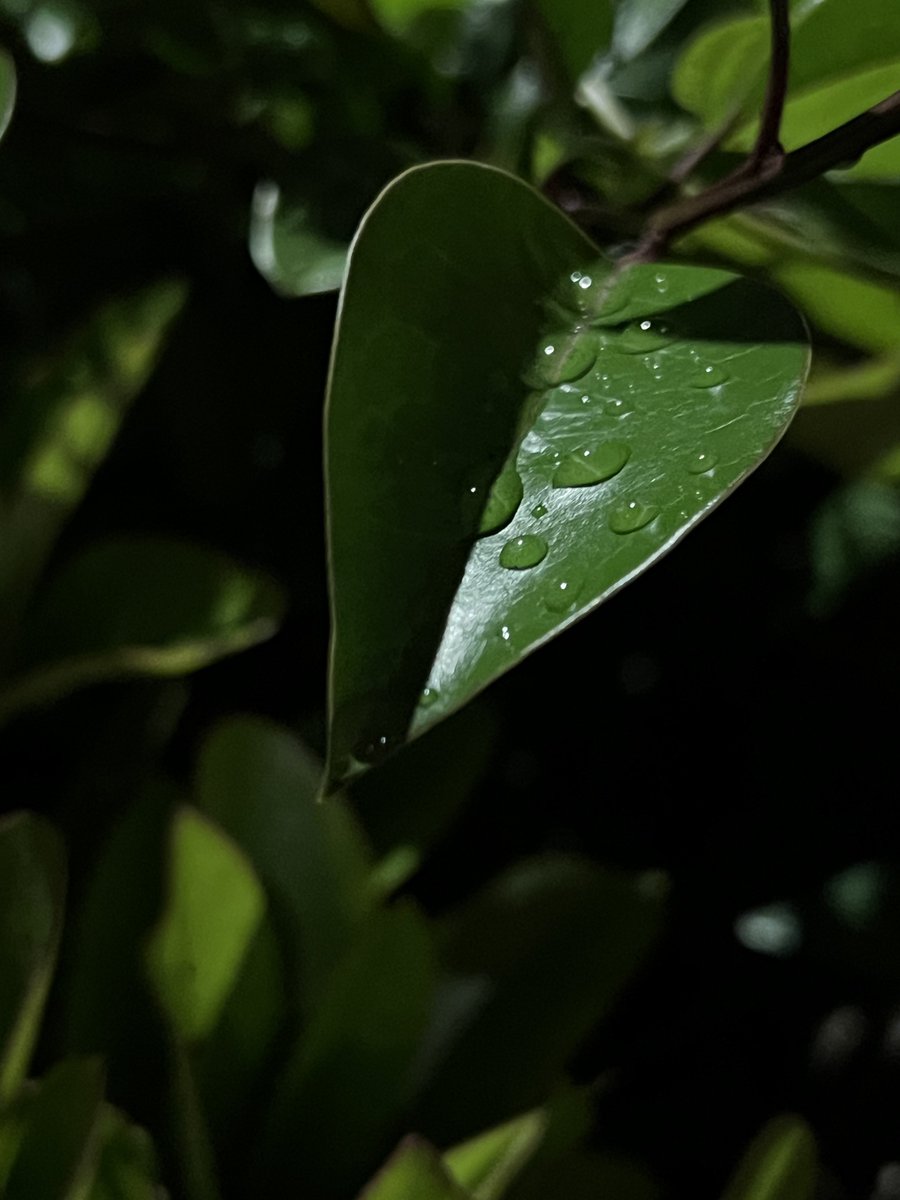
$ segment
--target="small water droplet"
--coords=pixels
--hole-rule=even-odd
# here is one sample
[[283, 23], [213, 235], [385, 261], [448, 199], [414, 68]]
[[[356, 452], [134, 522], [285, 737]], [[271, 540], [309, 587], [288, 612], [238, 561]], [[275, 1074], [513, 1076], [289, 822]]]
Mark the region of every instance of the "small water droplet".
[[589, 371], [596, 361], [597, 347], [592, 337], [583, 335], [562, 334], [549, 339], [541, 346], [535, 363], [525, 376], [525, 381], [529, 386], [542, 388], [552, 387], [579, 379]]
[[501, 638], [505, 641], [509, 641], [510, 637], [510, 628], [506, 625], [501, 626], [500, 634]]
[[549, 611], [556, 613], [566, 612], [574, 606], [580, 589], [580, 584], [570, 579], [559, 579], [551, 583], [544, 594], [545, 605]]
[[666, 276], [661, 273], [657, 273], [654, 277], [657, 292], [660, 294], [665, 294], [668, 290], [668, 282]]
[[674, 340], [668, 327], [661, 323], [654, 324], [649, 318], [629, 324], [616, 343], [618, 349], [625, 353], [632, 354], [646, 354], [669, 345]]
[[479, 533], [483, 535], [493, 533], [503, 528], [511, 522], [523, 498], [523, 483], [515, 468], [507, 468], [498, 475], [491, 487], [479, 526]]
[[582, 278], [582, 273], [576, 270], [572, 272], [570, 276], [570, 280], [574, 283], [579, 283]]
[[577, 281], [579, 287], [584, 290], [589, 289], [592, 285], [592, 279], [589, 275], [584, 275]]
[[581, 395], [581, 405], [589, 405], [591, 401], [590, 395]]
[[400, 738], [386, 734], [382, 734], [369, 739], [355, 750], [355, 756], [359, 761], [369, 764], [374, 764], [379, 762], [390, 754], [400, 743]]
[[538, 503], [531, 511], [531, 515], [535, 518], [539, 519], [546, 515], [548, 511], [547, 506], [542, 503]]
[[427, 685], [421, 692], [419, 700], [419, 706], [423, 708], [428, 708], [434, 705], [439, 698], [439, 694], [438, 690]]
[[621, 471], [630, 457], [630, 447], [624, 442], [606, 442], [595, 448], [581, 448], [569, 454], [561, 461], [554, 474], [552, 483], [555, 488], [565, 488], [595, 485], [611, 478]]
[[658, 514], [659, 510], [657, 506], [646, 503], [638, 499], [633, 499], [614, 510], [609, 519], [608, 524], [610, 529], [617, 534], [626, 534], [642, 529], [652, 521]]
[[691, 380], [691, 386], [700, 389], [706, 389], [718, 386], [728, 381], [729, 375], [722, 369], [715, 365], [708, 365], [700, 371], [700, 373]]
[[546, 556], [548, 552], [548, 543], [542, 538], [533, 534], [523, 534], [507, 542], [500, 551], [499, 558], [500, 565], [510, 570], [519, 570], [533, 567], [540, 563]]
[[718, 464], [718, 456], [715, 452], [707, 450], [697, 450], [690, 457], [687, 466], [688, 474], [697, 475], [703, 474], [713, 469]]

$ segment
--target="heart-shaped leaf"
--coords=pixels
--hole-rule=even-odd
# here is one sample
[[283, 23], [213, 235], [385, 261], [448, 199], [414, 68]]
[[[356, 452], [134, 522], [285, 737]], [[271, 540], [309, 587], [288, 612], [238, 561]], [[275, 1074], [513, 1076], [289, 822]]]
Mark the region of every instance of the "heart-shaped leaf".
[[328, 514], [333, 615], [330, 780], [352, 773], [446, 716], [548, 639], [598, 605], [670, 549], [764, 459], [793, 416], [809, 361], [802, 321], [784, 300], [763, 286], [720, 270], [682, 266], [616, 268], [569, 221], [527, 186], [497, 170], [470, 163], [444, 163], [411, 170], [389, 187], [370, 210], [352, 248], [334, 349], [327, 414]]

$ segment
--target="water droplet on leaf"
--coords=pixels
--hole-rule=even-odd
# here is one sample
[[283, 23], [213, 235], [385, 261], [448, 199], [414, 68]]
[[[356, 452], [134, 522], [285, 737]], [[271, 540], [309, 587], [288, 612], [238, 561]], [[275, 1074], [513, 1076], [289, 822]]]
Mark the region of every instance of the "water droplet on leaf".
[[512, 539], [506, 543], [500, 551], [499, 558], [500, 565], [507, 569], [518, 570], [534, 567], [544, 559], [548, 552], [548, 544], [544, 539], [533, 534], [524, 534]]
[[590, 336], [563, 333], [550, 338], [541, 346], [534, 364], [526, 374], [525, 381], [529, 386], [552, 387], [579, 379], [589, 371], [596, 361], [597, 349], [594, 340]]
[[620, 472], [630, 458], [630, 448], [625, 442], [607, 442], [593, 449], [581, 448], [566, 456], [559, 464], [553, 476], [553, 486], [559, 488], [589, 486], [608, 480]]
[[693, 453], [688, 462], [687, 469], [688, 473], [695, 475], [703, 474], [713, 469], [718, 464], [718, 456], [715, 452], [706, 450], [698, 450]]
[[561, 579], [553, 582], [544, 593], [544, 601], [548, 610], [555, 613], [565, 612], [574, 606], [580, 589], [579, 584], [569, 579]]
[[492, 484], [479, 526], [479, 533], [483, 535], [495, 532], [505, 527], [513, 518], [521, 502], [523, 495], [523, 486], [522, 481], [516, 470], [510, 467], [503, 470]]
[[696, 388], [701, 389], [706, 389], [718, 386], [728, 381], [729, 377], [727, 373], [719, 367], [714, 365], [708, 365], [700, 371], [700, 373], [691, 380], [691, 385]]
[[659, 510], [657, 506], [646, 503], [638, 499], [632, 499], [614, 510], [609, 519], [608, 524], [610, 529], [617, 534], [627, 534], [642, 529], [652, 521], [658, 514]]
[[419, 702], [420, 707], [424, 708], [428, 708], [434, 705], [439, 698], [439, 694], [438, 690], [427, 685], [422, 691], [420, 695]]
[[667, 326], [644, 319], [644, 320], [632, 322], [623, 332], [616, 345], [622, 352], [632, 354], [645, 354], [664, 347], [670, 344], [673, 338]]
[[539, 519], [546, 515], [548, 511], [547, 507], [542, 503], [538, 503], [531, 511], [531, 515], [536, 518]]

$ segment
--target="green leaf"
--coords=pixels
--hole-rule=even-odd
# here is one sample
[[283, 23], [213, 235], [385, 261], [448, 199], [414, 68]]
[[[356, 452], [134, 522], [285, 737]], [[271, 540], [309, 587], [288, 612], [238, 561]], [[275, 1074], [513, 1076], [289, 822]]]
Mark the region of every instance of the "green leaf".
[[309, 1191], [346, 1196], [360, 1186], [387, 1145], [398, 1136], [401, 1116], [415, 1085], [413, 1068], [431, 1009], [434, 992], [436, 967], [428, 925], [415, 909], [405, 904], [378, 914], [365, 927], [332, 977], [289, 1059], [275, 1095], [260, 1156], [263, 1191], [269, 1179], [286, 1185], [300, 1179]]
[[663, 891], [657, 879], [636, 880], [575, 858], [549, 857], [523, 862], [506, 873], [443, 923], [442, 960], [450, 976], [442, 1008], [449, 1026], [431, 1029], [429, 1085], [420, 1106], [424, 1128], [438, 1131], [442, 1140], [463, 1137], [541, 1101], [585, 1036], [613, 1005], [622, 989], [643, 963], [659, 931], [663, 913]]
[[685, 6], [687, 0], [618, 0], [615, 12], [615, 24], [612, 49], [620, 60], [629, 61], [642, 53]]
[[171, 836], [169, 889], [166, 909], [148, 945], [147, 960], [150, 977], [161, 1005], [179, 1038], [188, 1044], [201, 1041], [212, 1029], [236, 981], [242, 963], [266, 910], [263, 892], [243, 854], [216, 826], [196, 811], [185, 807], [174, 818]]
[[726, 1191], [723, 1200], [810, 1200], [815, 1191], [817, 1174], [817, 1160], [815, 1140], [806, 1122], [796, 1116], [781, 1116], [768, 1123], [750, 1146]]
[[186, 289], [180, 282], [164, 281], [122, 300], [107, 302], [57, 354], [33, 364], [6, 404], [0, 435], [0, 615], [3, 621], [0, 652], [5, 651], [62, 528], [82, 499], [95, 472], [108, 453], [128, 408], [154, 369], [172, 321], [185, 303]]
[[608, 49], [613, 27], [613, 13], [611, 0], [599, 0], [586, 4], [579, 0], [537, 0], [538, 8], [553, 37], [570, 80], [574, 83], [587, 68], [595, 57]]
[[[589, 612], [665, 553], [752, 471], [777, 441], [794, 412], [809, 362], [801, 320], [778, 295], [729, 273], [694, 266], [638, 267], [616, 274], [578, 230], [526, 185], [496, 170], [470, 163], [442, 163], [410, 171], [388, 188], [370, 211], [353, 246], [336, 335], [326, 418], [329, 540], [333, 621], [329, 779], [351, 775], [445, 717], [551, 637]], [[508, 525], [485, 537], [477, 536], [494, 478], [516, 469], [524, 484], [524, 499]]]
[[500, 1200], [513, 1180], [532, 1157], [543, 1139], [548, 1119], [542, 1110], [535, 1110], [477, 1136], [445, 1152], [444, 1164], [458, 1183], [477, 1200]]
[[257, 185], [253, 196], [250, 231], [250, 253], [256, 267], [276, 291], [284, 295], [304, 295], [339, 289], [343, 277], [348, 251], [348, 241], [326, 235], [307, 206], [300, 202], [290, 203], [286, 201], [279, 186], [270, 180]]
[[42, 589], [24, 625], [14, 678], [0, 692], [0, 718], [35, 705], [44, 704], [88, 684], [145, 675], [175, 676], [191, 672], [271, 637], [279, 625], [283, 603], [281, 591], [271, 580], [204, 546], [155, 537], [122, 537], [96, 543], [65, 562]]
[[0, 138], [1, 140], [9, 125], [15, 107], [17, 84], [16, 74], [14, 62], [4, 50], [0, 49]]
[[459, 1187], [443, 1164], [437, 1151], [421, 1138], [409, 1135], [401, 1144], [384, 1166], [360, 1194], [359, 1200], [470, 1200], [469, 1194]]
[[376, 851], [383, 856], [375, 871], [381, 891], [391, 892], [421, 867], [428, 852], [452, 827], [462, 810], [475, 799], [477, 785], [487, 768], [498, 734], [498, 719], [488, 704], [475, 703], [435, 728], [401, 755], [386, 762], [380, 770], [361, 776], [352, 787], [352, 802]]
[[65, 851], [57, 832], [41, 818], [24, 812], [0, 818], [0, 1109], [14, 1097], [24, 1079], [39, 1029], [55, 963], [63, 921], [66, 874]]
[[[892, 0], [822, 0], [817, 4], [796, 7], [792, 15], [791, 75], [789, 93], [780, 132], [781, 140], [789, 151], [819, 137], [890, 95], [896, 88], [900, 58], [900, 30]], [[677, 101], [711, 127], [721, 124], [737, 107], [745, 119], [725, 145], [729, 148], [747, 150], [753, 144], [765, 85], [769, 35], [766, 18], [742, 18], [722, 24], [704, 33], [685, 53], [674, 75], [673, 88]], [[855, 178], [894, 179], [900, 176], [900, 139], [895, 138], [869, 151], [852, 171]]]
[[101, 1129], [101, 1144], [96, 1177], [87, 1200], [159, 1200], [161, 1193], [156, 1155], [151, 1139], [144, 1129], [129, 1122], [118, 1110], [106, 1104], [103, 1111]]
[[322, 766], [291, 733], [256, 717], [236, 717], [223, 722], [214, 729], [202, 747], [196, 774], [197, 804], [241, 846], [279, 911], [285, 911], [290, 922], [286, 943], [297, 962], [301, 1004], [306, 1011], [318, 1005], [323, 986], [363, 920], [371, 911], [373, 892], [369, 882], [370, 866], [366, 847], [348, 812], [338, 800], [318, 804]]
[[102, 1122], [104, 1074], [99, 1059], [73, 1059], [54, 1068], [41, 1083], [36, 1097], [27, 1110], [25, 1130], [3, 1194], [5, 1200], [87, 1200], [96, 1167]]

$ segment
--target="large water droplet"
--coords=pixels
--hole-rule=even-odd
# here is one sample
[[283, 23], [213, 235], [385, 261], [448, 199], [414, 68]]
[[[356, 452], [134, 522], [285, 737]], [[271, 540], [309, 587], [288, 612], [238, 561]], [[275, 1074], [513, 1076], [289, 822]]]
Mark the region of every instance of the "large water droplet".
[[713, 469], [718, 464], [718, 455], [713, 451], [700, 449], [692, 453], [688, 461], [687, 468], [688, 473], [695, 475], [703, 474]]
[[433, 706], [439, 698], [439, 694], [438, 690], [427, 685], [422, 691], [419, 698], [419, 706], [422, 708], [429, 708]]
[[728, 381], [729, 375], [721, 368], [715, 365], [706, 365], [691, 381], [691, 386], [700, 389], [706, 389], [718, 386]]
[[587, 334], [576, 335], [564, 332], [549, 337], [540, 347], [535, 361], [525, 377], [526, 384], [535, 387], [552, 387], [579, 379], [589, 371], [596, 361], [597, 349], [594, 339]]
[[620, 472], [630, 457], [630, 447], [624, 442], [606, 442], [595, 448], [581, 448], [566, 456], [558, 465], [553, 477], [553, 486], [557, 488], [589, 486], [608, 480]]
[[635, 354], [645, 354], [669, 345], [672, 341], [673, 337], [667, 326], [659, 322], [655, 323], [648, 319], [635, 321], [628, 325], [614, 345], [624, 353]]
[[642, 501], [638, 499], [632, 499], [614, 510], [609, 518], [608, 524], [610, 529], [617, 534], [627, 534], [641, 529], [650, 523], [658, 514], [659, 510], [657, 506]]
[[547, 514], [548, 510], [547, 506], [542, 503], [538, 503], [531, 511], [531, 515], [535, 518], [539, 519], [543, 517]]
[[513, 467], [508, 467], [496, 478], [491, 488], [479, 525], [479, 533], [483, 535], [495, 532], [505, 527], [513, 518], [521, 502], [523, 495], [523, 483], [518, 473]]
[[506, 543], [500, 551], [499, 558], [500, 565], [508, 569], [519, 570], [533, 567], [540, 563], [546, 556], [548, 552], [548, 543], [542, 538], [533, 534], [524, 534], [512, 539]]
[[548, 610], [555, 613], [566, 612], [574, 606], [580, 589], [580, 581], [575, 581], [567, 578], [553, 581], [544, 593], [544, 601]]

